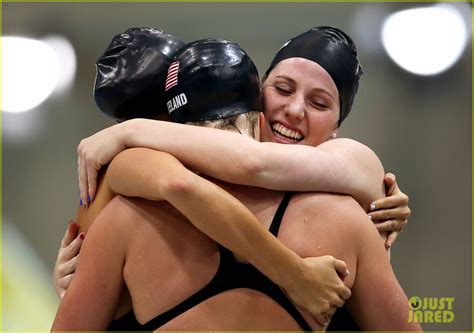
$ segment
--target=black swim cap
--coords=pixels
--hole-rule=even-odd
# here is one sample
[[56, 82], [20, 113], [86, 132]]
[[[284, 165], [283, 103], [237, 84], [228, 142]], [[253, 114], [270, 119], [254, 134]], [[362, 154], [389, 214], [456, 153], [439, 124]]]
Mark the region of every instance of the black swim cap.
[[284, 44], [274, 58], [265, 75], [266, 77], [276, 65], [283, 60], [297, 57], [304, 58], [317, 63], [327, 71], [333, 80], [338, 90], [340, 102], [340, 111], [339, 126], [350, 112], [353, 101], [358, 89], [360, 76], [364, 73], [358, 59], [356, 46], [349, 36], [339, 29], [333, 27], [323, 26], [313, 28], [306, 32], [295, 37]]
[[166, 114], [166, 106], [163, 88], [168, 68], [176, 53], [185, 43], [177, 38], [162, 31], [150, 28], [131, 28], [120, 34], [116, 35], [96, 64], [96, 76], [94, 88], [94, 99], [100, 110], [107, 115], [119, 121], [140, 117], [147, 118], [155, 118], [162, 114]]
[[179, 51], [169, 69], [165, 87], [168, 112], [172, 121], [182, 123], [194, 121], [214, 120], [233, 116], [251, 111], [262, 111], [260, 84], [257, 68], [247, 54], [238, 44], [223, 40], [213, 39], [203, 39], [188, 44]]

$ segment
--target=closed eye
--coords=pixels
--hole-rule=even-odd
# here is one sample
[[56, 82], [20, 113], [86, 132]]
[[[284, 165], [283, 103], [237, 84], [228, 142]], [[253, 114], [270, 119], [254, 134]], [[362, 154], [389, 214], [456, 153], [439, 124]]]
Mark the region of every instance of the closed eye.
[[287, 87], [282, 86], [276, 85], [274, 86], [276, 90], [282, 94], [287, 95], [291, 94], [293, 92]]
[[321, 110], [325, 110], [329, 108], [328, 107], [327, 103], [321, 102], [323, 101], [310, 101], [310, 104], [314, 107]]

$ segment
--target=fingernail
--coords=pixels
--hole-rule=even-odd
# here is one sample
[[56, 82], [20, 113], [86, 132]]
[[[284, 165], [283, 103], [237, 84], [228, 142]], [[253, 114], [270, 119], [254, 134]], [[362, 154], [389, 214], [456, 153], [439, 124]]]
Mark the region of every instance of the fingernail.
[[324, 323], [323, 326], [328, 326], [329, 325], [329, 321], [328, 321]]
[[374, 204], [373, 202], [370, 206], [371, 211], [372, 210], [375, 210], [376, 208], [375, 202]]
[[83, 202], [81, 197], [80, 199], [80, 204], [81, 208], [83, 206]]
[[346, 268], [345, 274], [348, 275], [350, 274], [350, 271], [347, 269]]
[[384, 244], [386, 245], [386, 249], [389, 249], [391, 246], [391, 244], [389, 243]]
[[82, 232], [79, 236], [81, 240], [84, 240], [85, 236], [86, 235]]
[[370, 215], [368, 215], [369, 219], [372, 220], [372, 216]]
[[88, 195], [88, 202], [89, 204], [92, 200], [90, 195]]

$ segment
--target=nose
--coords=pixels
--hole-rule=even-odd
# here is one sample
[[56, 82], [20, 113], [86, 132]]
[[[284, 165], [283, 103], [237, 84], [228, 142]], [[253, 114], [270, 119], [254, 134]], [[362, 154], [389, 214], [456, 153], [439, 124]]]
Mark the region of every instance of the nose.
[[303, 97], [302, 96], [294, 95], [288, 102], [288, 103], [285, 108], [285, 113], [286, 117], [290, 120], [295, 120], [299, 121], [304, 118], [305, 110], [305, 102]]

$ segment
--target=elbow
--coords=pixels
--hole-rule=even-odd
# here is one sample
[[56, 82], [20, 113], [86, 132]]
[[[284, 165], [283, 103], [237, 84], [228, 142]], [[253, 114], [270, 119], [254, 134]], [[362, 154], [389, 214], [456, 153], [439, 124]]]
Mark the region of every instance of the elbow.
[[240, 172], [241, 178], [236, 180], [238, 184], [253, 186], [262, 186], [262, 180], [264, 176], [266, 168], [266, 150], [261, 142], [253, 142], [254, 144], [246, 149], [245, 151], [241, 152], [240, 157], [241, 168]]
[[245, 158], [242, 166], [243, 170], [243, 176], [246, 181], [246, 185], [258, 185], [258, 181], [263, 173], [264, 169], [262, 160], [259, 155], [251, 154]]
[[175, 197], [179, 197], [184, 198], [189, 196], [195, 189], [197, 185], [196, 180], [196, 175], [189, 171], [184, 169], [180, 170], [185, 172], [174, 172], [167, 175], [165, 180], [162, 179], [158, 185], [161, 187], [160, 191], [164, 199], [169, 201], [171, 199]]

